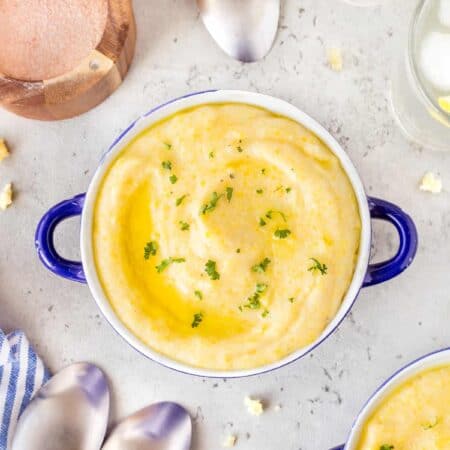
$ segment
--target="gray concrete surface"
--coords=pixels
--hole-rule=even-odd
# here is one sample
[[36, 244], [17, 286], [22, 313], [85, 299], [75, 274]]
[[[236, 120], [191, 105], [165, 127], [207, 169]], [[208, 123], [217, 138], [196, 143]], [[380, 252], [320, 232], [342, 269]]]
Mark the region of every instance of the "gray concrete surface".
[[[196, 427], [192, 450], [220, 449], [223, 437], [231, 432], [239, 436], [237, 448], [244, 450], [323, 450], [343, 442], [354, 417], [369, 394], [398, 367], [427, 352], [450, 345], [449, 241], [450, 229], [450, 153], [433, 153], [406, 142], [390, 115], [386, 96], [414, 0], [386, 0], [381, 8], [357, 8], [338, 0], [287, 0], [283, 5], [281, 25], [273, 50], [263, 62], [246, 65], [231, 60], [218, 49], [205, 30], [197, 14], [194, 0], [135, 0], [135, 8], [139, 30], [137, 55], [131, 70], [121, 89], [99, 107], [76, 119], [55, 123], [29, 121], [0, 110], [0, 134], [9, 140], [13, 156], [0, 166], [0, 184], [13, 180], [17, 193], [13, 207], [0, 215], [0, 327], [6, 330], [23, 328], [53, 371], [75, 361], [88, 360], [97, 363], [107, 371], [114, 390], [113, 421], [151, 402], [171, 399], [183, 403], [192, 413]], [[413, 215], [420, 233], [420, 246], [416, 262], [403, 276], [386, 284], [363, 290], [351, 313], [336, 333], [311, 355], [276, 372], [252, 378], [226, 381], [195, 378], [162, 368], [133, 351], [102, 318], [87, 288], [55, 277], [41, 266], [34, 250], [33, 237], [36, 223], [48, 207], [63, 199], [85, 190], [102, 152], [132, 119], [155, 104], [188, 92], [215, 87], [247, 89], [271, 94], [292, 102], [320, 121], [343, 145], [358, 168], [369, 193], [396, 202]], [[394, 252], [397, 238], [389, 226], [374, 224], [374, 258], [378, 260]], [[67, 256], [78, 257], [78, 223], [74, 219], [58, 229], [58, 248]], [[419, 180], [427, 169], [441, 174], [445, 191], [438, 197], [418, 191]], [[337, 74], [326, 66], [325, 49], [334, 44], [344, 49], [344, 70]], [[265, 399], [268, 411], [258, 419], [247, 414], [242, 399], [248, 394]], [[276, 404], [282, 404], [281, 412], [273, 411]]]

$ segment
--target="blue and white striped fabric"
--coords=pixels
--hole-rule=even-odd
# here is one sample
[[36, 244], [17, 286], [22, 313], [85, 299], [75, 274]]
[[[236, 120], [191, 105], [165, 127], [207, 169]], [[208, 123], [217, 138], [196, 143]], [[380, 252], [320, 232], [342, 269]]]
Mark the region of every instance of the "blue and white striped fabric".
[[5, 335], [0, 329], [0, 450], [8, 450], [8, 444], [14, 431], [18, 418], [39, 388], [48, 380], [49, 374], [42, 362], [32, 348], [23, 332], [18, 331]]

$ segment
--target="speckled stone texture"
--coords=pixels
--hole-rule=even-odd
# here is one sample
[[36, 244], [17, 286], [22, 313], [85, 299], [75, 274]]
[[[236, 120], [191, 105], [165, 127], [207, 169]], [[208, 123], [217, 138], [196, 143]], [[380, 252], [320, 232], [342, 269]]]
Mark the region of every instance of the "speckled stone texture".
[[[22, 327], [54, 371], [71, 362], [86, 360], [100, 364], [108, 372], [114, 390], [113, 413], [115, 420], [153, 401], [178, 400], [192, 412], [195, 424], [194, 450], [220, 449], [224, 435], [235, 433], [240, 437], [236, 448], [244, 450], [325, 450], [344, 441], [354, 417], [370, 393], [398, 367], [427, 352], [450, 345], [450, 294], [448, 290], [450, 242], [450, 154], [431, 152], [406, 142], [392, 119], [387, 98], [389, 79], [398, 64], [400, 48], [415, 1], [386, 0], [381, 8], [355, 8], [339, 0], [287, 0], [283, 5], [280, 30], [272, 52], [262, 62], [246, 65], [231, 60], [218, 49], [203, 26], [191, 0], [135, 0], [139, 34], [136, 59], [123, 86], [100, 107], [73, 120], [56, 123], [33, 122], [0, 111], [0, 135], [8, 139], [13, 155], [0, 166], [0, 184], [12, 180], [18, 192], [14, 206], [0, 216], [0, 326], [7, 330]], [[357, 166], [369, 194], [393, 201], [412, 214], [420, 233], [420, 245], [415, 264], [397, 280], [362, 291], [352, 311], [336, 333], [308, 357], [270, 374], [241, 380], [209, 380], [182, 375], [156, 365], [129, 348], [101, 316], [87, 288], [52, 276], [40, 265], [34, 250], [33, 235], [38, 218], [53, 204], [86, 189], [102, 152], [131, 120], [154, 105], [187, 92], [217, 87], [248, 89], [275, 95], [293, 103], [320, 121], [342, 144]], [[389, 226], [374, 224], [374, 260], [379, 260], [393, 252], [398, 238]], [[78, 256], [77, 220], [62, 225], [58, 231], [58, 247], [67, 256]], [[427, 169], [441, 174], [445, 192], [436, 196], [418, 191], [419, 180]], [[267, 412], [258, 418], [248, 415], [242, 401], [247, 394], [263, 398], [268, 404]], [[330, 46], [342, 47], [345, 67], [341, 73], [332, 72], [326, 64], [326, 49]], [[276, 404], [283, 404], [280, 412], [273, 411]]]

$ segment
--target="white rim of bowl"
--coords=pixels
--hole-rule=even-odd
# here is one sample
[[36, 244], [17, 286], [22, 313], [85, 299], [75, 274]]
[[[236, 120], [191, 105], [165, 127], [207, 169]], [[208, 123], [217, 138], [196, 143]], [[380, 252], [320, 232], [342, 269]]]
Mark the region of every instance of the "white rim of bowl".
[[[371, 237], [371, 223], [366, 194], [359, 175], [347, 154], [326, 129], [308, 115], [288, 102], [268, 95], [238, 90], [218, 90], [195, 93], [174, 100], [154, 109], [138, 118], [117, 138], [100, 163], [90, 184], [86, 196], [81, 223], [81, 256], [88, 285], [100, 310], [111, 325], [133, 348], [157, 363], [180, 372], [198, 376], [216, 378], [236, 378], [262, 374], [282, 367], [306, 355], [319, 345], [334, 332], [350, 310], [362, 286], [369, 262]], [[322, 140], [338, 158], [352, 185], [358, 204], [361, 220], [361, 234], [357, 262], [351, 283], [337, 313], [333, 319], [313, 343], [294, 352], [275, 362], [251, 369], [235, 370], [215, 370], [192, 366], [173, 359], [149, 347], [130, 331], [114, 312], [103, 290], [96, 271], [93, 255], [92, 238], [93, 212], [98, 191], [105, 173], [117, 156], [139, 133], [165, 118], [183, 110], [200, 105], [220, 103], [241, 103], [260, 107], [298, 122]]]

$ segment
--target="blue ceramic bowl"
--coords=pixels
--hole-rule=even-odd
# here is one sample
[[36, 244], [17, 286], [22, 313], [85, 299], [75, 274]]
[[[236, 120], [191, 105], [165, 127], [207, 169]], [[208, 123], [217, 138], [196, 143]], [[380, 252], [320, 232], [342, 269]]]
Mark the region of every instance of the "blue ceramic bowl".
[[[171, 101], [151, 110], [129, 125], [121, 135], [116, 139], [103, 157], [86, 194], [81, 194], [55, 205], [42, 218], [36, 231], [36, 247], [42, 263], [51, 271], [60, 276], [78, 282], [87, 283], [100, 309], [117, 332], [136, 349], [148, 357], [168, 367], [191, 374], [215, 377], [238, 377], [258, 374], [275, 369], [293, 361], [309, 353], [335, 330], [351, 308], [361, 288], [384, 282], [400, 274], [410, 265], [415, 255], [418, 241], [416, 228], [410, 217], [394, 204], [375, 198], [368, 198], [356, 170], [345, 152], [337, 141], [316, 121], [289, 103], [273, 97], [251, 92], [228, 90], [219, 90], [191, 94]], [[204, 104], [230, 102], [248, 104], [264, 108], [298, 122], [318, 136], [335, 154], [351, 181], [358, 203], [362, 223], [359, 250], [354, 276], [337, 314], [316, 341], [310, 345], [300, 349], [274, 363], [248, 370], [220, 371], [203, 369], [182, 364], [157, 352], [143, 343], [127, 329], [113, 311], [99, 281], [93, 257], [92, 240], [93, 210], [100, 184], [105, 173], [120, 151], [138, 134], [152, 125], [180, 111]], [[371, 238], [371, 218], [390, 222], [399, 234], [399, 247], [395, 256], [386, 261], [369, 265]], [[81, 214], [81, 262], [70, 261], [60, 256], [55, 250], [53, 237], [56, 226], [63, 220]]]
[[384, 382], [372, 395], [361, 410], [353, 424], [346, 444], [336, 447], [330, 450], [352, 450], [356, 449], [361, 437], [361, 433], [365, 424], [375, 411], [380, 404], [393, 392], [409, 379], [422, 372], [437, 367], [445, 365], [450, 365], [450, 348], [446, 348], [426, 355], [411, 362], [395, 373]]

